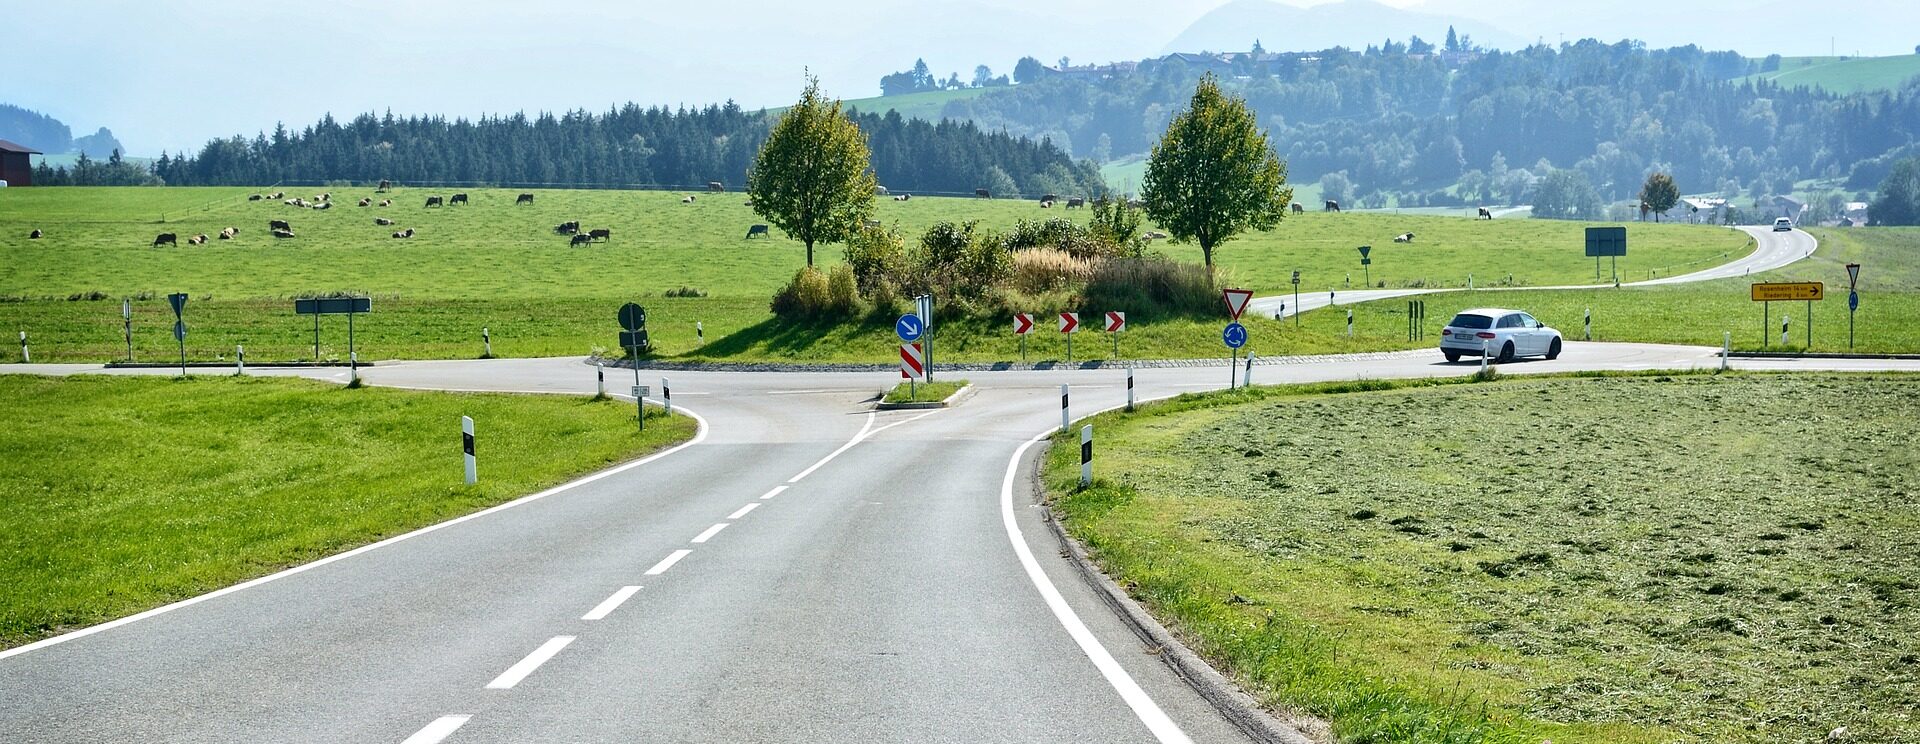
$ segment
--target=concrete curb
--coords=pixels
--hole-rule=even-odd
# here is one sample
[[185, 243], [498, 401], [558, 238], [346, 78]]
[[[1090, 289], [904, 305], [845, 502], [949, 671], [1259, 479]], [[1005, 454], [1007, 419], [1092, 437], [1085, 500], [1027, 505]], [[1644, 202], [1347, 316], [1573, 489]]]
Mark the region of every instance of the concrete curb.
[[975, 392], [975, 387], [969, 383], [944, 399], [937, 401], [921, 401], [898, 403], [888, 403], [883, 400], [888, 391], [882, 390], [879, 397], [874, 406], [874, 410], [922, 410], [947, 408], [957, 405]]
[[[352, 365], [348, 362], [248, 362], [246, 366], [250, 369], [289, 368], [346, 368]], [[108, 362], [101, 366], [107, 369], [177, 368], [184, 366], [176, 362], [170, 363], [154, 362], [150, 363], [136, 362]], [[236, 368], [236, 363], [232, 361], [222, 362], [190, 362], [183, 365], [190, 369], [219, 368]], [[374, 362], [358, 362], [359, 367], [371, 367], [376, 366]]]
[[[1070, 561], [1084, 580], [1099, 594], [1103, 601], [1133, 632], [1146, 646], [1159, 650], [1157, 656], [1236, 728], [1253, 740], [1262, 744], [1317, 744], [1317, 740], [1268, 712], [1259, 702], [1214, 668], [1156, 620], [1092, 562], [1082, 545], [1065, 532], [1049, 503], [1042, 518], [1060, 545], [1062, 555]], [[1030, 494], [1046, 494], [1041, 471], [1049, 445], [1037, 451], [1029, 475]]]
[[[1226, 367], [1231, 361], [1224, 356], [1219, 358], [1140, 360], [1101, 360], [1069, 363], [1048, 361], [1029, 364], [1010, 362], [975, 363], [949, 363], [929, 366], [932, 371], [960, 373], [964, 372], [1127, 369]], [[869, 364], [835, 363], [810, 364], [769, 362], [691, 362], [660, 360], [639, 360], [640, 369], [675, 371], [760, 372], [877, 372], [898, 371], [898, 364]], [[1397, 359], [1408, 355], [1432, 354], [1432, 349], [1424, 349], [1338, 354], [1255, 357], [1255, 366], [1269, 366], [1322, 363], [1332, 361], [1365, 361]], [[589, 357], [586, 364], [600, 363], [608, 367], [630, 369], [634, 367], [633, 360]], [[1243, 356], [1239, 364], [1246, 364]]]
[[1828, 352], [1770, 352], [1736, 351], [1729, 354], [1733, 358], [1762, 359], [1855, 359], [1878, 360], [1913, 360], [1920, 359], [1920, 354], [1892, 353], [1850, 353]]

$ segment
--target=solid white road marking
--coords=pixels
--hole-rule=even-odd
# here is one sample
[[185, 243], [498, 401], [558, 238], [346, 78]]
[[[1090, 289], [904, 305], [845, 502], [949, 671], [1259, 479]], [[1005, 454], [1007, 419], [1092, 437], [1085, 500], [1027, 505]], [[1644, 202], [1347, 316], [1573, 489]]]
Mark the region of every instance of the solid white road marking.
[[722, 522], [713, 525], [691, 540], [692, 543], [705, 543], [731, 523]]
[[691, 550], [686, 549], [674, 550], [670, 555], [663, 559], [647, 571], [645, 575], [658, 575], [665, 572], [681, 559], [691, 552]]
[[774, 488], [764, 495], [759, 498], [762, 500], [769, 500], [787, 490], [788, 486], [783, 485]]
[[[697, 426], [696, 435], [688, 441], [638, 460], [604, 470], [552, 488], [470, 514], [455, 518], [279, 572], [149, 610], [140, 613], [0, 652], [0, 660], [108, 630], [307, 571], [445, 528], [529, 503], [634, 469], [698, 444], [707, 439], [710, 429], [707, 419], [682, 406], [680, 411], [695, 419]], [[410, 388], [414, 389], [435, 390], [444, 388]]]
[[758, 502], [750, 502], [739, 509], [726, 518], [730, 520], [737, 520], [743, 517], [760, 505]]
[[559, 636], [551, 639], [529, 654], [486, 685], [486, 689], [511, 689], [543, 664], [552, 658], [568, 645], [575, 640], [575, 636]]
[[404, 740], [402, 744], [436, 744], [453, 733], [470, 720], [471, 715], [448, 715], [437, 719]]
[[869, 412], [867, 419], [861, 431], [846, 443], [828, 455], [791, 478], [788, 483], [795, 483], [811, 474], [816, 470], [866, 439], [889, 429], [938, 413], [944, 409], [937, 409], [877, 428], [872, 428], [875, 418], [875, 412]]
[[603, 619], [609, 615], [638, 591], [641, 586], [625, 586], [614, 593], [580, 619], [590, 621]]

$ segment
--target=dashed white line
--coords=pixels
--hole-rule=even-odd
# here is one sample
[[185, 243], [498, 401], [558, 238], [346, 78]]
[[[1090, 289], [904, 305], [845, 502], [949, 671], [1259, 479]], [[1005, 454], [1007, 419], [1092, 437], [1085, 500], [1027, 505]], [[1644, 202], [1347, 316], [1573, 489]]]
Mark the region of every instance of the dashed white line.
[[638, 591], [641, 586], [625, 586], [617, 591], [581, 618], [583, 620], [592, 621], [603, 619], [609, 615]]
[[789, 486], [783, 485], [774, 488], [764, 495], [759, 498], [762, 500], [769, 500], [773, 498], [788, 489]]
[[674, 550], [670, 555], [663, 559], [647, 571], [645, 575], [658, 575], [663, 573], [692, 551], [687, 549]]
[[559, 636], [551, 639], [529, 654], [486, 685], [486, 689], [511, 689], [576, 639], [574, 636]]
[[727, 517], [730, 520], [738, 520], [757, 508], [760, 504], [756, 502], [752, 502], [745, 505]]
[[691, 540], [692, 543], [704, 543], [731, 524], [726, 522], [722, 522], [713, 525]]
[[453, 733], [470, 720], [471, 715], [448, 715], [437, 719], [404, 740], [402, 744], [437, 744]]

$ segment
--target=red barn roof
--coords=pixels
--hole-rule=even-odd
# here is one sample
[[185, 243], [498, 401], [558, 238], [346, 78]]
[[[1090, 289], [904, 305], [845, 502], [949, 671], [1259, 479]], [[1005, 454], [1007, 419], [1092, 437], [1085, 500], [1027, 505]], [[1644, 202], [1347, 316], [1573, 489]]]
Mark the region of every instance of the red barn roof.
[[29, 154], [43, 154], [43, 153], [0, 138], [0, 152], [22, 153]]

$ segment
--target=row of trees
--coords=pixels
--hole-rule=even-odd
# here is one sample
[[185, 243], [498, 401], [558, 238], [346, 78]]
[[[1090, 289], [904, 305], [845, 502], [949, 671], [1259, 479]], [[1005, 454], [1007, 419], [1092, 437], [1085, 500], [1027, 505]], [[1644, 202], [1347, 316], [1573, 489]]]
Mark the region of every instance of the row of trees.
[[[153, 175], [171, 185], [249, 185], [340, 180], [613, 187], [645, 186], [698, 187], [715, 180], [737, 187], [768, 134], [774, 117], [728, 104], [697, 109], [643, 108], [632, 103], [600, 114], [585, 112], [458, 119], [362, 115], [343, 123], [330, 116], [297, 132], [278, 125], [271, 134], [214, 140], [194, 154], [163, 155], [153, 166]], [[895, 190], [962, 193], [997, 185], [996, 193], [1097, 193], [1101, 187], [1096, 168], [1076, 161], [1051, 143], [983, 129], [970, 123], [907, 120], [891, 112], [852, 117], [871, 144], [873, 170], [881, 184]]]
[[892, 96], [920, 92], [940, 90], [956, 90], [970, 87], [979, 88], [1009, 86], [1011, 82], [1006, 75], [995, 77], [990, 67], [984, 64], [976, 67], [970, 83], [962, 82], [958, 72], [953, 72], [944, 81], [933, 75], [923, 59], [918, 59], [911, 70], [892, 73], [881, 77], [880, 84], [883, 96]]

